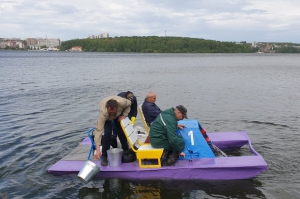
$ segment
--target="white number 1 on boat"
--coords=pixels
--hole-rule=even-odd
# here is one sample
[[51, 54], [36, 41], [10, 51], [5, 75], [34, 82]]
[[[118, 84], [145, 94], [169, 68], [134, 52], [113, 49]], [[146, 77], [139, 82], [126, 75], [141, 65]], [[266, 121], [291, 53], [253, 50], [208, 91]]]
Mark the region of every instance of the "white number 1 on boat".
[[188, 136], [192, 137], [191, 138], [191, 145], [194, 145], [194, 140], [193, 131], [189, 131], [188, 134]]

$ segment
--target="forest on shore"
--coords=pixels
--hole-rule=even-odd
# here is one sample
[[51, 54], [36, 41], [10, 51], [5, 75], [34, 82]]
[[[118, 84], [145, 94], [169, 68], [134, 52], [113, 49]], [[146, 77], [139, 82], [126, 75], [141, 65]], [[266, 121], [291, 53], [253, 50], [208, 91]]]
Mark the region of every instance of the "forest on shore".
[[250, 45], [252, 44], [242, 43], [238, 44], [234, 42], [224, 42], [212, 40], [208, 40], [196, 38], [178, 37], [169, 37], [147, 36], [140, 37], [136, 36], [130, 37], [116, 37], [112, 38], [86, 39], [75, 39], [62, 42], [60, 49], [63, 51], [71, 49], [74, 46], [82, 46], [82, 51], [91, 52], [123, 52], [146, 53], [250, 53], [257, 52], [259, 48], [257, 47], [255, 48]]

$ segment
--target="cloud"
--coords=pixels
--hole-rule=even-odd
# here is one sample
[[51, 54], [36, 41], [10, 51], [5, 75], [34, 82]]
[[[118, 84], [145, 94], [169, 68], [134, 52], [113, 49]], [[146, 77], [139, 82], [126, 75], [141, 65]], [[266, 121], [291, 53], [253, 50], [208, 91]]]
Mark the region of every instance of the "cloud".
[[182, 1], [174, 0], [117, 0], [113, 1], [103, 0], [87, 0], [83, 1], [79, 0], [70, 1], [46, 0], [41, 1], [25, 0], [2, 0], [0, 4], [0, 37], [19, 37], [23, 39], [30, 37], [42, 37], [59, 38], [63, 40], [78, 38], [86, 38], [92, 34], [97, 34], [108, 32], [112, 37], [117, 36], [147, 36], [151, 35], [162, 36], [173, 36], [192, 37], [217, 40], [222, 41], [238, 41], [245, 40], [249, 42], [254, 41], [267, 41], [290, 42], [296, 43], [300, 41], [298, 37], [299, 31], [300, 16], [297, 10], [300, 6], [300, 2], [293, 0], [280, 1], [276, 0], [217, 0], [205, 1], [201, 0], [197, 1], [191, 0]]

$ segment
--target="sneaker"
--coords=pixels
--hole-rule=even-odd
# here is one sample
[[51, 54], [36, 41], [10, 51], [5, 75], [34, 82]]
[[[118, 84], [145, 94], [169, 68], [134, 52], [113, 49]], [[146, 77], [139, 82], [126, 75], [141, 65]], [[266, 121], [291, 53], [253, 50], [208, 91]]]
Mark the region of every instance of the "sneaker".
[[108, 166], [108, 161], [106, 156], [102, 156], [101, 165], [104, 166]]

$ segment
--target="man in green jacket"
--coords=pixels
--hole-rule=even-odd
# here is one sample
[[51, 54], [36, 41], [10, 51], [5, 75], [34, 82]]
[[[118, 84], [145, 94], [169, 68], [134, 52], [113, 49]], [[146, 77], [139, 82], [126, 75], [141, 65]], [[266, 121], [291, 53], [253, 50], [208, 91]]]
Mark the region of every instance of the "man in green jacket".
[[187, 110], [183, 105], [179, 105], [175, 108], [167, 109], [161, 112], [154, 121], [150, 129], [150, 142], [153, 148], [163, 148], [168, 151], [170, 151], [166, 162], [162, 163], [166, 166], [172, 166], [180, 156], [185, 156], [185, 153], [183, 151], [185, 144], [183, 138], [176, 134], [177, 128], [181, 129], [185, 127], [184, 125], [178, 125], [177, 120], [187, 119]]

